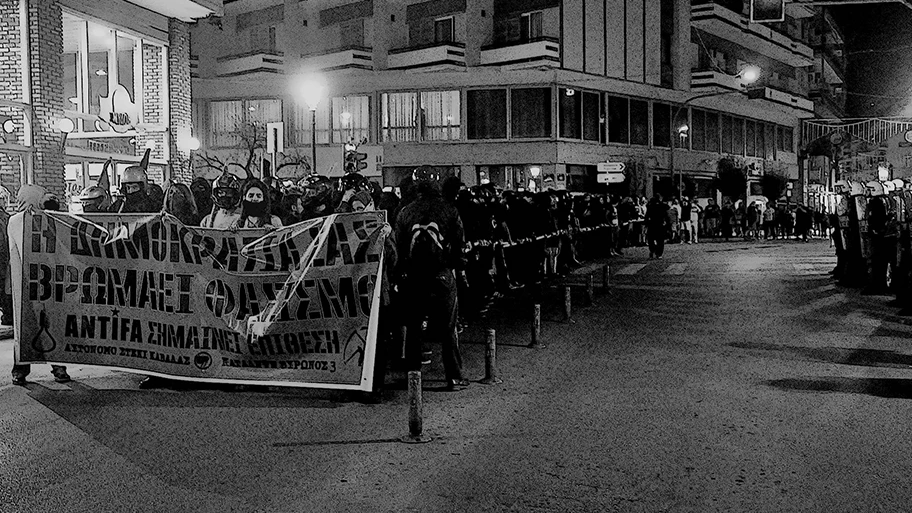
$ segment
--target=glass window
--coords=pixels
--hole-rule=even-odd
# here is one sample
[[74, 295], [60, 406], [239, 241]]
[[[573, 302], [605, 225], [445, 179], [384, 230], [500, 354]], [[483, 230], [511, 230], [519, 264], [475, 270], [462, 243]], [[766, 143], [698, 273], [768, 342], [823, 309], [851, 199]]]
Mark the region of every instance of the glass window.
[[756, 140], [756, 156], [758, 157], [765, 158], [766, 149], [765, 146], [765, 137], [764, 124], [760, 122], [756, 122], [755, 136]]
[[691, 138], [692, 149], [698, 151], [702, 151], [706, 150], [706, 141], [705, 120], [706, 112], [698, 109], [692, 109], [691, 117], [691, 121], [689, 133]]
[[649, 117], [648, 102], [644, 100], [636, 100], [632, 99], [629, 101], [630, 121], [630, 144], [647, 146], [649, 143]]
[[583, 140], [600, 142], [601, 138], [600, 134], [601, 130], [601, 115], [600, 94], [593, 92], [583, 92]]
[[721, 153], [733, 154], [732, 118], [726, 115], [721, 115]]
[[382, 93], [381, 98], [381, 140], [390, 142], [403, 141], [418, 141], [418, 93]]
[[794, 129], [791, 127], [782, 127], [783, 133], [783, 151], [790, 152], [794, 153]]
[[653, 145], [657, 147], [670, 147], [671, 127], [671, 105], [653, 102]]
[[87, 37], [87, 26], [86, 21], [63, 12], [63, 52], [62, 56], [63, 74], [62, 78], [63, 84], [63, 109], [72, 111], [83, 112], [83, 99], [86, 98], [85, 91], [86, 86], [82, 61], [86, 51]]
[[137, 96], [143, 96], [136, 94], [136, 85], [141, 84], [141, 74], [139, 78], [136, 73], [141, 67], [141, 48], [138, 40], [126, 36], [121, 33], [117, 33], [116, 42], [116, 50], [117, 82], [125, 88], [129, 94], [131, 101], [135, 103]]
[[744, 119], [740, 118], [736, 118], [732, 117], [732, 154], [737, 155], [744, 155], [745, 147]]
[[559, 128], [559, 137], [573, 139], [581, 139], [581, 101], [582, 95], [579, 91], [572, 89], [558, 88], [559, 102], [558, 108]]
[[746, 154], [748, 156], [756, 157], [758, 155], [756, 143], [756, 123], [751, 120], [746, 120], [745, 126]]
[[210, 144], [214, 147], [235, 147], [240, 145], [241, 140], [238, 134], [238, 131], [243, 120], [243, 101], [237, 100], [235, 101], [213, 101], [209, 103], [209, 112]]
[[[311, 129], [315, 121], [316, 127], [316, 140], [317, 144], [330, 144], [331, 128], [331, 102], [327, 101], [320, 101], [317, 105], [316, 111], [313, 114], [306, 105], [295, 104], [293, 111], [293, 122], [294, 128], [292, 132], [292, 143], [296, 145], [310, 146], [313, 142], [313, 137]], [[317, 116], [314, 121], [313, 115]]]
[[421, 139], [434, 141], [445, 140], [459, 140], [461, 136], [460, 91], [431, 91], [420, 93], [421, 107]]
[[608, 138], [609, 142], [626, 144], [629, 143], [629, 104], [627, 98], [608, 96], [607, 107], [608, 113], [607, 117], [608, 121]]
[[764, 147], [765, 149], [764, 154], [766, 159], [771, 160], [775, 159], [775, 125], [771, 124], [764, 124], [764, 139], [765, 143]]
[[246, 123], [264, 127], [267, 123], [274, 122], [280, 122], [282, 119], [282, 101], [277, 99], [257, 99], [246, 101]]
[[454, 17], [447, 17], [435, 20], [435, 42], [438, 43], [450, 42], [454, 41]]
[[348, 96], [346, 97], [335, 97], [331, 99], [333, 131], [332, 139], [333, 143], [343, 143], [352, 140], [359, 142], [370, 138], [370, 96]]
[[705, 119], [706, 147], [706, 151], [713, 152], [720, 152], [719, 129], [719, 114], [714, 112], [706, 112]]
[[534, 12], [525, 13], [521, 15], [520, 34], [520, 40], [527, 41], [542, 37], [543, 33], [542, 25], [543, 15], [543, 11], [536, 11]]
[[552, 133], [551, 126], [551, 88], [525, 88], [511, 90], [511, 138], [538, 138], [551, 137]]
[[469, 139], [506, 139], [507, 115], [506, 89], [494, 89], [492, 90], [470, 90], [466, 92], [467, 102], [467, 135]]
[[89, 113], [97, 115], [101, 113], [100, 98], [109, 96], [111, 89], [111, 74], [117, 72], [111, 69], [111, 64], [115, 62], [115, 36], [113, 30], [97, 24], [88, 22], [88, 86], [87, 90], [89, 102]]

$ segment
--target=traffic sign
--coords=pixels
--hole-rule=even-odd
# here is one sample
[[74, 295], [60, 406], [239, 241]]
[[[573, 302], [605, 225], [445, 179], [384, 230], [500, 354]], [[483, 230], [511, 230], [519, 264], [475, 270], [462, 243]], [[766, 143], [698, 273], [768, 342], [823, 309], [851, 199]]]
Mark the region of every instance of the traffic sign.
[[601, 163], [597, 163], [597, 171], [601, 173], [622, 173], [626, 167], [624, 163], [608, 162]]
[[626, 178], [624, 173], [610, 173], [599, 173], [597, 176], [597, 182], [600, 183], [610, 184], [611, 183], [622, 183]]

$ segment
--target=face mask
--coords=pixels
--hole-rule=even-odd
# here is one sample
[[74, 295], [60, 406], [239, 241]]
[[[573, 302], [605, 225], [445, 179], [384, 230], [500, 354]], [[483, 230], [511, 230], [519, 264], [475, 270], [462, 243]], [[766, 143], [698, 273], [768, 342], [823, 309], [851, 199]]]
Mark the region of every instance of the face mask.
[[58, 201], [56, 200], [49, 200], [44, 202], [43, 207], [46, 210], [55, 211], [59, 211], [60, 209], [60, 205]]
[[253, 217], [258, 217], [262, 216], [265, 212], [265, 202], [252, 202], [245, 200], [243, 202], [243, 210], [248, 216]]
[[221, 192], [217, 193], [214, 199], [215, 204], [220, 208], [225, 209], [234, 209], [237, 205], [237, 193], [233, 190], [230, 192]]

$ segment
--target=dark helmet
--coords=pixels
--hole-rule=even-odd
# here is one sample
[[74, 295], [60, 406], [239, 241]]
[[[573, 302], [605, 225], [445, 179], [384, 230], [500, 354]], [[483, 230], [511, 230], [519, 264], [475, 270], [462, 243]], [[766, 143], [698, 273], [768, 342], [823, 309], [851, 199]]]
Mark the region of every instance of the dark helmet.
[[311, 175], [301, 180], [299, 184], [304, 190], [304, 195], [301, 200], [302, 206], [306, 209], [312, 209], [321, 205], [325, 205], [330, 203], [333, 193], [332, 181], [328, 177], [320, 175]]
[[363, 191], [370, 191], [370, 185], [366, 177], [356, 172], [354, 173], [348, 173], [340, 179], [340, 185], [341, 191], [352, 190], [356, 192]]
[[214, 202], [219, 208], [228, 209], [233, 209], [239, 204], [240, 198], [240, 191], [241, 185], [239, 180], [234, 176], [228, 173], [224, 173], [213, 181], [212, 192], [212, 197]]
[[435, 171], [429, 166], [421, 166], [421, 167], [414, 169], [412, 174], [412, 178], [415, 183], [428, 182], [435, 182], [439, 181], [439, 174]]

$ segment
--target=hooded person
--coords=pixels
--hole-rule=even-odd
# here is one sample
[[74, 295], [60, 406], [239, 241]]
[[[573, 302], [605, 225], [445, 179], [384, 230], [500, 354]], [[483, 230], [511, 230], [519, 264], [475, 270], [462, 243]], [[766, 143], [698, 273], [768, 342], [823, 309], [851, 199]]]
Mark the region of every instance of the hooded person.
[[212, 182], [212, 196], [213, 204], [211, 213], [202, 219], [200, 226], [205, 228], [226, 229], [236, 225], [241, 215], [240, 203], [241, 199], [240, 193], [241, 185], [237, 178], [226, 171]]
[[112, 204], [110, 192], [110, 184], [108, 176], [108, 170], [113, 164], [113, 160], [109, 159], [105, 164], [101, 175], [98, 180], [97, 184], [87, 187], [83, 190], [78, 198], [82, 205], [83, 212], [88, 213], [103, 213], [109, 211]]
[[170, 182], [168, 188], [165, 192], [164, 205], [164, 211], [179, 219], [185, 225], [194, 226], [199, 218], [197, 209], [192, 192], [186, 184]]
[[157, 208], [149, 196], [149, 185], [146, 171], [151, 151], [147, 149], [140, 164], [127, 167], [122, 174], [120, 189], [123, 197], [112, 205], [111, 212], [116, 213], [153, 213], [161, 210], [160, 204]]
[[280, 218], [271, 214], [271, 200], [268, 187], [261, 181], [257, 179], [247, 179], [241, 191], [241, 204], [240, 215], [237, 221], [231, 228], [278, 228], [283, 226]]
[[213, 206], [212, 189], [210, 182], [202, 177], [196, 177], [191, 183], [189, 187], [192, 193], [198, 214], [197, 219], [192, 224], [195, 226], [199, 225], [204, 216], [208, 215], [211, 211]]
[[349, 201], [349, 212], [357, 212], [372, 211], [376, 210], [375, 207], [372, 195], [366, 191], [359, 191], [352, 196]]
[[307, 220], [319, 217], [327, 216], [334, 213], [333, 202], [334, 193], [331, 180], [327, 177], [320, 175], [312, 175], [302, 180], [301, 184], [304, 189], [304, 195], [300, 200], [302, 209], [301, 220]]
[[[12, 296], [14, 298], [22, 298], [22, 249], [21, 245], [24, 240], [24, 220], [25, 212], [30, 209], [59, 210], [60, 205], [56, 195], [49, 192], [41, 186], [26, 184], [21, 187], [17, 194], [18, 212], [10, 218], [7, 229]], [[12, 384], [21, 386], [26, 384], [26, 378], [30, 371], [30, 364], [19, 364], [18, 343], [14, 347], [14, 363], [12, 371]], [[66, 366], [52, 365], [52, 371], [55, 381], [62, 383], [69, 382], [71, 378], [66, 371]], [[13, 301], [13, 323], [18, 322], [22, 317], [22, 306], [20, 301]]]

